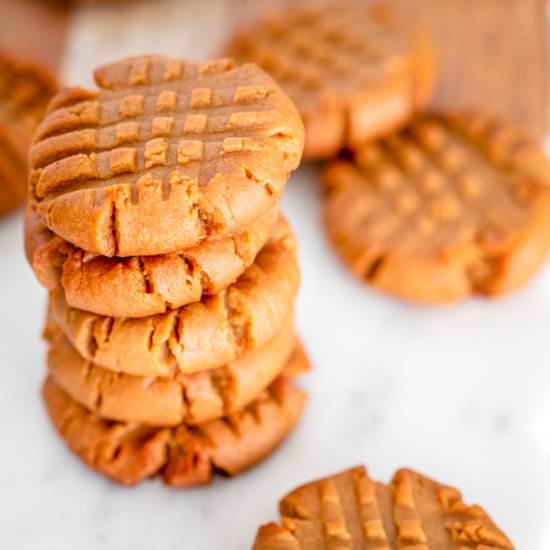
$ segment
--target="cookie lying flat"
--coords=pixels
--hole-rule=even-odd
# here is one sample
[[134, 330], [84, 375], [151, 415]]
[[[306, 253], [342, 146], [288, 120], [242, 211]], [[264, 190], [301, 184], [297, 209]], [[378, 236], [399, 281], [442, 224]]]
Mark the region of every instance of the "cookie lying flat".
[[0, 53], [0, 215], [24, 202], [27, 192], [27, 157], [33, 133], [41, 118], [51, 97], [55, 93], [56, 85], [52, 77], [45, 71], [29, 62], [16, 60]]
[[160, 474], [166, 484], [183, 487], [209, 482], [215, 472], [234, 475], [262, 460], [290, 433], [301, 416], [306, 396], [283, 378], [278, 378], [264, 394], [246, 408], [226, 418], [209, 422], [196, 427], [154, 428], [142, 425], [119, 423], [102, 420], [79, 405], [60, 390], [50, 378], [44, 385], [44, 399], [53, 424], [71, 449], [93, 469], [120, 483], [130, 485]]
[[103, 317], [68, 307], [60, 289], [50, 295], [50, 314], [52, 322], [60, 328], [82, 356], [100, 366], [116, 371], [141, 376], [171, 376], [178, 372], [189, 373], [221, 366], [235, 359], [246, 351], [265, 344], [278, 333], [292, 312], [300, 277], [296, 254], [296, 242], [288, 225], [281, 221], [272, 237], [256, 258], [255, 263], [232, 285], [218, 294], [164, 314], [138, 319]]
[[444, 486], [409, 470], [398, 471], [389, 486], [371, 480], [364, 467], [357, 467], [339, 474], [310, 483], [290, 493], [280, 503], [282, 527], [270, 523], [260, 529], [254, 546], [254, 550], [379, 550], [513, 550], [512, 544], [480, 507], [464, 505], [460, 492], [453, 488]]
[[355, 275], [380, 290], [419, 302], [437, 303], [452, 302], [471, 294], [500, 295], [523, 285], [541, 265], [550, 247], [550, 164], [541, 151], [519, 131], [488, 116], [469, 113], [457, 115], [428, 115], [419, 117], [413, 124], [393, 137], [361, 147], [351, 159], [343, 158], [330, 164], [323, 176], [326, 198], [324, 216], [329, 238], [345, 263]]
[[199, 64], [154, 55], [126, 60], [102, 67], [94, 73], [100, 91], [67, 88], [54, 98], [45, 119], [38, 129], [30, 156], [31, 167], [30, 190], [34, 206], [54, 233], [86, 251], [106, 256], [130, 256], [163, 254], [194, 246], [206, 237], [217, 238], [237, 233], [274, 206], [280, 197], [289, 174], [299, 163], [303, 146], [303, 125], [293, 104], [270, 77], [253, 64], [237, 66], [228, 59]]
[[295, 102], [304, 120], [306, 131], [306, 143], [304, 153], [305, 158], [327, 158], [346, 147], [354, 147], [366, 140], [381, 136], [406, 123], [414, 113], [423, 108], [430, 99], [434, 82], [434, 56], [430, 42], [422, 33], [408, 27], [408, 23], [400, 20], [387, 7], [373, 6], [366, 2], [340, 1], [317, 7], [301, 7], [289, 11], [279, 17], [255, 23], [253, 27], [236, 37], [228, 49], [228, 54], [238, 59], [256, 62], [276, 79]]
[[293, 323], [290, 319], [278, 335], [266, 344], [247, 353], [238, 359], [222, 367], [192, 374], [160, 378], [136, 376], [118, 373], [96, 366], [82, 358], [59, 331], [52, 339], [48, 356], [48, 371], [53, 381], [75, 401], [104, 418], [110, 420], [141, 423], [156, 426], [175, 426], [182, 423], [194, 425], [229, 415], [246, 406], [280, 375], [296, 347]]
[[25, 222], [25, 240], [27, 256], [39, 281], [50, 291], [61, 287], [69, 306], [101, 315], [136, 318], [162, 313], [198, 301], [204, 296], [216, 294], [234, 282], [254, 261], [255, 257], [270, 237], [278, 216], [277, 207], [253, 222], [236, 235], [218, 240], [207, 240], [195, 247], [168, 254], [153, 256], [136, 256], [128, 258], [112, 258], [90, 254], [55, 235], [44, 225], [39, 215], [27, 208]]

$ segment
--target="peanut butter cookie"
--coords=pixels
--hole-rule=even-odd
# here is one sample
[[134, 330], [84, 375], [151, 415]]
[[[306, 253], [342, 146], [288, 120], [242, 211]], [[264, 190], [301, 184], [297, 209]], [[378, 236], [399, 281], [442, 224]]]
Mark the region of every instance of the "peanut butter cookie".
[[410, 22], [403, 21], [386, 6], [374, 6], [369, 2], [338, 1], [325, 5], [294, 8], [280, 16], [258, 22], [238, 35], [228, 47], [228, 54], [242, 61], [255, 61], [277, 80], [295, 102], [303, 118], [306, 130], [305, 158], [328, 158], [343, 148], [356, 146], [364, 141], [385, 135], [408, 122], [412, 116], [426, 105], [432, 94], [435, 69], [434, 53], [430, 40], [420, 31], [409, 26]]
[[407, 128], [389, 138], [365, 145], [349, 156], [333, 161], [322, 176], [326, 195], [324, 216], [329, 238], [344, 262], [356, 276], [382, 291], [419, 302], [430, 303], [450, 303], [472, 294], [495, 296], [511, 291], [525, 284], [545, 259], [550, 248], [550, 163], [541, 150], [520, 131], [492, 117], [477, 113], [421, 115]]
[[161, 313], [198, 301], [204, 296], [216, 294], [234, 282], [253, 262], [259, 251], [266, 243], [272, 232], [278, 217], [278, 211], [275, 207], [235, 235], [217, 240], [207, 240], [194, 247], [168, 254], [152, 256], [136, 256], [128, 258], [113, 258], [91, 254], [54, 235], [31, 208], [27, 208], [25, 223], [25, 240], [27, 257], [40, 283], [51, 291], [62, 288], [68, 306], [101, 315], [138, 318]]
[[293, 104], [269, 76], [253, 64], [236, 65], [230, 59], [197, 63], [157, 56], [146, 56], [126, 60], [99, 68], [94, 74], [99, 90], [67, 88], [55, 97], [42, 124], [38, 128], [30, 155], [31, 170], [30, 190], [33, 206], [54, 233], [85, 251], [106, 256], [131, 256], [165, 254], [197, 245], [204, 238], [217, 238], [237, 233], [274, 206], [280, 197], [290, 172], [299, 164], [303, 146], [303, 125]]
[[48, 72], [30, 62], [15, 59], [0, 52], [0, 215], [23, 203], [27, 193], [27, 157], [33, 133], [44, 113], [48, 102], [55, 92], [56, 84]]
[[381, 484], [370, 479], [364, 467], [357, 467], [339, 474], [307, 484], [286, 496], [280, 503], [282, 526], [269, 524], [260, 528], [253, 550], [324, 550], [328, 549], [381, 550], [514, 550], [511, 542], [496, 526], [483, 509], [478, 506], [465, 504], [459, 491], [450, 487], [444, 486], [410, 470], [401, 470], [396, 473], [390, 485]]
[[176, 372], [189, 373], [222, 366], [249, 350], [265, 344], [279, 332], [292, 312], [300, 277], [296, 254], [296, 242], [287, 223], [280, 221], [273, 235], [254, 262], [233, 285], [215, 295], [164, 314], [138, 319], [100, 316], [68, 307], [60, 289], [53, 292], [50, 299], [50, 316], [53, 323], [59, 327], [83, 357], [99, 366], [119, 372], [141, 376], [173, 376]]
[[46, 407], [55, 427], [70, 448], [92, 469], [122, 484], [131, 485], [159, 474], [168, 485], [184, 487], [210, 482], [214, 472], [232, 476], [262, 460], [278, 446], [292, 430], [301, 416], [306, 396], [284, 378], [279, 378], [258, 398], [251, 404], [233, 415], [192, 427], [182, 425], [171, 428], [156, 428], [144, 425], [114, 422], [103, 420], [79, 405], [64, 393], [51, 379], [47, 379], [43, 391]]
[[80, 356], [60, 332], [53, 336], [48, 355], [48, 371], [53, 381], [75, 401], [105, 419], [128, 422], [134, 422], [163, 427], [176, 426], [181, 423], [195, 425], [229, 415], [248, 405], [280, 375], [296, 347], [293, 323], [290, 319], [277, 336], [266, 344], [245, 354], [231, 363], [218, 368], [186, 375], [178, 374], [172, 377], [141, 377], [118, 373], [94, 365]]

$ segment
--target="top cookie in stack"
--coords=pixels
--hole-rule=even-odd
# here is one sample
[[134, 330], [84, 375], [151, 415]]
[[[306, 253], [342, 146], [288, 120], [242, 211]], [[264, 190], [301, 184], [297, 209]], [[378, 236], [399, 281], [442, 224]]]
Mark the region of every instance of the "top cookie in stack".
[[[299, 282], [295, 239], [276, 207], [291, 171], [300, 164], [305, 132], [298, 111], [273, 80], [254, 64], [236, 65], [230, 60], [195, 63], [149, 55], [101, 67], [94, 73], [99, 91], [70, 87], [53, 99], [31, 149], [30, 202], [26, 218], [26, 251], [38, 279], [51, 292], [47, 332], [50, 343], [45, 399], [52, 420], [68, 444], [90, 466], [122, 483], [133, 483], [160, 472], [169, 484], [186, 485], [209, 480], [214, 466], [232, 474], [264, 457], [291, 429], [301, 414], [305, 396], [288, 381], [308, 366], [293, 330], [293, 306]], [[131, 448], [129, 453], [103, 454], [111, 446]], [[78, 416], [80, 428], [75, 433], [68, 419]], [[229, 438], [225, 424], [242, 427]]]
[[297, 167], [301, 156], [303, 133], [302, 123], [292, 103], [268, 75], [252, 64], [237, 66], [228, 60], [197, 64], [159, 57], [141, 57], [103, 67], [94, 73], [100, 92], [71, 87], [58, 95], [51, 103], [47, 117], [37, 130], [31, 156], [30, 192], [33, 206], [54, 233], [86, 251], [110, 257], [163, 254], [194, 246], [206, 238], [224, 237], [240, 231], [275, 205], [282, 192], [290, 171]]

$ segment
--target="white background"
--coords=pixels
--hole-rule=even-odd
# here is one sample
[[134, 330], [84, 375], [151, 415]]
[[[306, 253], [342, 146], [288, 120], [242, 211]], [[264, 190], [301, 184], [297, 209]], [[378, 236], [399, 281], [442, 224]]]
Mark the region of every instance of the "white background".
[[[326, 243], [321, 222], [316, 167], [304, 166], [291, 179], [282, 205], [300, 240], [303, 283], [297, 307], [299, 329], [315, 368], [301, 383], [311, 395], [305, 418], [289, 441], [268, 461], [234, 480], [218, 480], [210, 487], [192, 490], [171, 490], [154, 480], [133, 489], [119, 487], [90, 472], [70, 454], [48, 423], [39, 393], [44, 373], [44, 346], [40, 337], [46, 297], [23, 258], [20, 215], [0, 222], [0, 249], [4, 255], [0, 272], [0, 348], [2, 355], [0, 379], [0, 548], [8, 550], [243, 550], [250, 547], [258, 524], [276, 518], [276, 503], [284, 493], [301, 483], [363, 462], [375, 478], [387, 481], [396, 468], [407, 465], [463, 490], [467, 500], [483, 505], [521, 550], [548, 550], [550, 541], [550, 267], [543, 271], [527, 290], [500, 301], [471, 300], [449, 308], [419, 308], [381, 296], [349, 277]], [[205, 57], [218, 50], [224, 25], [235, 16], [215, 0], [186, 2], [157, 0], [127, 9], [83, 10], [74, 24], [65, 69], [67, 82], [88, 85], [92, 66], [128, 54], [158, 52], [191, 57]]]

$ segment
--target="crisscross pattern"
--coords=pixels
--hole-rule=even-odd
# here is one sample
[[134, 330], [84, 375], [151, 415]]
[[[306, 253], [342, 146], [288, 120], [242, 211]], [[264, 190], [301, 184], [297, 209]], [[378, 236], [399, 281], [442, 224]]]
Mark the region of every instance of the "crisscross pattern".
[[[95, 75], [100, 91], [69, 89], [58, 95], [37, 132], [31, 155], [31, 195], [49, 227], [63, 238], [88, 251], [109, 256], [165, 253], [196, 244], [202, 238], [227, 234], [238, 230], [274, 205], [281, 193], [290, 171], [298, 166], [303, 145], [303, 128], [295, 108], [270, 77], [252, 64], [237, 67], [228, 59], [199, 64], [159, 57], [141, 57], [127, 60], [100, 68]], [[146, 213], [147, 225], [142, 225]]]
[[410, 264], [399, 267], [410, 271], [419, 263], [434, 265], [433, 271], [451, 266], [456, 270], [458, 294], [473, 291], [496, 294], [499, 288], [507, 285], [506, 278], [520, 278], [501, 269], [508, 256], [519, 255], [530, 243], [534, 244], [533, 264], [525, 266], [524, 280], [540, 263], [550, 247], [550, 223], [546, 214], [550, 211], [550, 164], [541, 151], [519, 131], [489, 116], [470, 113], [457, 115], [427, 115], [419, 117], [406, 129], [391, 137], [362, 147], [351, 157], [334, 161], [322, 176], [326, 196], [325, 219], [330, 239], [345, 262], [355, 274], [376, 286], [395, 258], [410, 260]]
[[[430, 44], [423, 34], [412, 29], [386, 6], [374, 5], [368, 2], [341, 1], [319, 6], [302, 6], [253, 25], [238, 35], [228, 47], [228, 53], [240, 60], [255, 61], [279, 82], [295, 102], [304, 118], [306, 127], [306, 157], [330, 156], [346, 145], [355, 146], [366, 138], [386, 133], [405, 121], [430, 98], [433, 82], [434, 62]], [[317, 131], [322, 129], [330, 136], [317, 135]]]
[[363, 467], [358, 467], [330, 477], [310, 483], [290, 493], [281, 502], [282, 527], [272, 524], [260, 528], [254, 550], [506, 550], [513, 550], [512, 544], [480, 507], [465, 505], [458, 490], [444, 486], [409, 470], [398, 470], [389, 486], [374, 482]]

